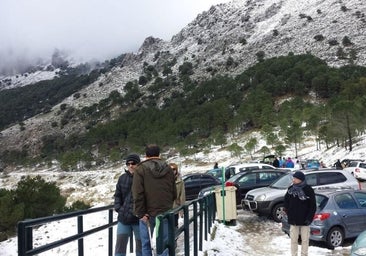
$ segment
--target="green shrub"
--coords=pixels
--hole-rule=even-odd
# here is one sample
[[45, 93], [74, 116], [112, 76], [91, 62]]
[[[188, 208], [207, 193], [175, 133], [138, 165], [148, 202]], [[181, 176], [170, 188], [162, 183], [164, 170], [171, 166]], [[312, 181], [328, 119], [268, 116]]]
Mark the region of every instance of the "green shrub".
[[35, 218], [48, 216], [61, 211], [64, 206], [66, 202], [66, 198], [65, 198], [60, 194], [60, 190], [54, 182], [47, 182], [39, 176], [32, 178], [29, 175], [18, 182], [17, 187], [15, 191], [15, 204], [24, 204], [24, 218]]
[[8, 235], [12, 235], [15, 234], [17, 223], [24, 219], [43, 217], [62, 212], [65, 205], [66, 199], [60, 193], [60, 189], [56, 186], [54, 182], [47, 182], [41, 178], [41, 176], [32, 177], [28, 176], [18, 182], [17, 187], [15, 190], [0, 189], [0, 236], [2, 239], [6, 239]]

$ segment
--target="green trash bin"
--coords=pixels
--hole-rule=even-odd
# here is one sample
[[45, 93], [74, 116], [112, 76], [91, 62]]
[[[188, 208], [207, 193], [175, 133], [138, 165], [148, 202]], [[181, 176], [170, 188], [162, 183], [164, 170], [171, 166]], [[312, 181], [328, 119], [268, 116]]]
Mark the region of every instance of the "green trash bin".
[[221, 188], [223, 187], [216, 187], [215, 190], [215, 195], [217, 212], [218, 218], [220, 221], [227, 222], [235, 221], [237, 218], [236, 196], [236, 187], [232, 186]]

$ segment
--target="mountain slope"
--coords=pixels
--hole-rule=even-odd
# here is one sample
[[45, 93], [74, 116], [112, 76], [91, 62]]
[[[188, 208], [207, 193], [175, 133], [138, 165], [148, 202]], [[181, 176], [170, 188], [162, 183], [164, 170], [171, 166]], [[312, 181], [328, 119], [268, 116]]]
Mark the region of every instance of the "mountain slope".
[[[325, 60], [329, 65], [340, 66], [352, 63], [365, 66], [366, 62], [365, 40], [366, 28], [366, 2], [359, 0], [342, 1], [326, 0], [316, 0], [302, 1], [288, 0], [276, 1], [272, 0], [250, 1], [243, 1], [235, 0], [229, 3], [214, 6], [200, 15], [178, 33], [168, 42], [152, 37], [147, 38], [137, 53], [124, 54], [115, 67], [105, 74], [101, 74], [97, 80], [79, 91], [83, 97], [75, 97], [71, 96], [52, 108], [51, 112], [39, 115], [25, 121], [25, 131], [17, 124], [3, 131], [0, 140], [1, 150], [10, 149], [21, 149], [25, 146], [31, 151], [37, 152], [41, 144], [40, 137], [45, 135], [62, 133], [66, 136], [72, 133], [84, 133], [84, 126], [80, 123], [68, 124], [61, 127], [53, 127], [51, 123], [60, 122], [60, 106], [65, 105], [77, 109], [94, 104], [107, 97], [114, 89], [124, 95], [126, 83], [137, 80], [145, 74], [146, 65], [152, 65], [160, 77], [164, 77], [163, 71], [167, 63], [171, 63], [172, 76], [178, 74], [181, 65], [188, 62], [193, 64], [194, 73], [191, 77], [197, 81], [205, 80], [215, 74], [223, 74], [234, 75], [238, 74], [261, 59], [275, 56], [286, 55], [291, 52], [296, 54], [309, 52]], [[152, 94], [146, 89], [150, 86], [149, 82], [146, 86], [140, 85], [140, 90], [147, 96]], [[158, 103], [161, 98], [155, 98]], [[168, 91], [163, 95], [169, 95]]]

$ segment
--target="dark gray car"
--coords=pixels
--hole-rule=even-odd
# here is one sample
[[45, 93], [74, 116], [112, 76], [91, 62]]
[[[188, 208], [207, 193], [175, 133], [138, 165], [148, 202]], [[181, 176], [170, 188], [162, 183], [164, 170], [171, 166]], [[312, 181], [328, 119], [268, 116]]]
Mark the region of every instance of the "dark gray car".
[[[249, 170], [244, 172], [240, 172], [231, 177], [230, 179], [225, 182], [225, 186], [236, 186], [236, 201], [237, 205], [240, 205], [241, 201], [245, 196], [247, 192], [255, 188], [265, 187], [269, 185], [274, 181], [285, 175], [289, 172], [288, 170], [276, 169], [259, 169], [255, 170]], [[200, 191], [199, 197], [202, 197], [208, 193], [211, 193], [214, 189], [209, 187]]]
[[193, 174], [188, 174], [183, 176], [182, 179], [184, 183], [185, 188], [186, 200], [192, 200], [197, 198], [198, 194], [203, 188], [210, 187], [221, 184], [221, 181], [215, 177], [209, 174], [199, 173], [195, 173]]

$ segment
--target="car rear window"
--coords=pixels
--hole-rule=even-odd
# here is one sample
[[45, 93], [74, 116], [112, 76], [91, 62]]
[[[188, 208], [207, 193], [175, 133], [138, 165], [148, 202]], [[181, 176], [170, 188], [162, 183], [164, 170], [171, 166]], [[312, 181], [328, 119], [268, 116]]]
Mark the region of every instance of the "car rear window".
[[329, 199], [329, 198], [323, 195], [316, 194], [315, 196], [316, 200], [316, 202], [317, 210], [319, 211], [323, 209], [327, 203]]
[[351, 163], [350, 161], [349, 167], [357, 167], [358, 162], [354, 161], [352, 161]]
[[319, 177], [319, 184], [317, 185], [322, 185], [338, 183], [345, 182], [347, 179], [342, 173], [338, 172], [325, 172], [323, 173], [318, 173]]

